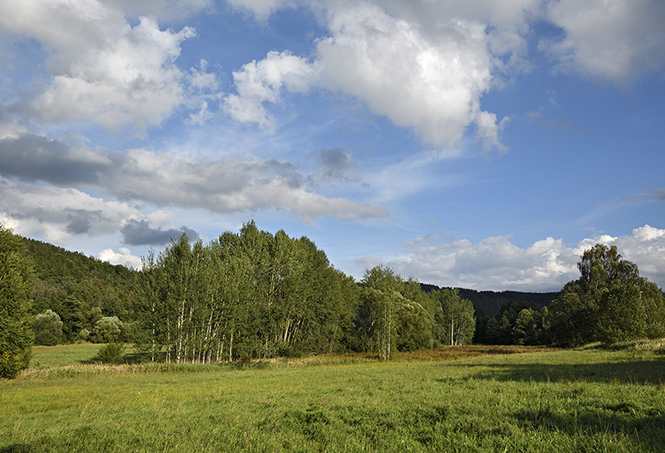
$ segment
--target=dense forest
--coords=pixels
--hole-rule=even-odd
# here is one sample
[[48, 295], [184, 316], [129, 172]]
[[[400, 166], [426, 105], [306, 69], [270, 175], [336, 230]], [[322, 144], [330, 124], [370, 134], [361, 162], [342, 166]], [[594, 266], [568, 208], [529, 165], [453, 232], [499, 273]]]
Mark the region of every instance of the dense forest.
[[[292, 238], [281, 230], [274, 234], [259, 229], [252, 220], [244, 225], [238, 233], [226, 232], [208, 243], [191, 242], [186, 235], [174, 240], [159, 254], [149, 253], [140, 271], [116, 266], [42, 242], [20, 237], [1, 227], [5, 257], [14, 256], [20, 261], [5, 258], [0, 281], [0, 307], [8, 320], [11, 304], [17, 305], [16, 288], [24, 288], [25, 312], [31, 315], [29, 341], [47, 345], [65, 342], [130, 342], [138, 344], [152, 360], [175, 362], [203, 362], [322, 353], [373, 352], [386, 361], [396, 352], [470, 343], [571, 346], [593, 341], [609, 342], [635, 338], [665, 336], [665, 297], [659, 287], [640, 276], [636, 265], [623, 259], [615, 248], [597, 245], [584, 253], [578, 266], [582, 277], [567, 284], [560, 293], [491, 292], [437, 287], [401, 277], [384, 265], [367, 270], [359, 283], [332, 266], [325, 254], [308, 237]], [[15, 273], [21, 283], [8, 287]]]

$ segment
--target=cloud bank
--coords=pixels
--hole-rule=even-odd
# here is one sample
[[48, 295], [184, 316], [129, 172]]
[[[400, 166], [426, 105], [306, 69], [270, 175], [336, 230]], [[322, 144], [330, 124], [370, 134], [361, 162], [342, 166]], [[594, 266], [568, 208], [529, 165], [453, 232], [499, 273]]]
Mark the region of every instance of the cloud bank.
[[[405, 245], [405, 257], [385, 262], [403, 276], [417, 276], [421, 282], [447, 287], [458, 287], [482, 290], [558, 291], [569, 281], [579, 278], [577, 265], [584, 251], [599, 242], [609, 246], [615, 245], [624, 258], [637, 264], [641, 275], [658, 284], [661, 288], [665, 287], [665, 230], [646, 225], [633, 230], [632, 235], [619, 237], [605, 235], [584, 239], [574, 245], [566, 245], [562, 240], [549, 237], [539, 241], [524, 249], [511, 243], [509, 237], [501, 236], [488, 238], [476, 244], [464, 239], [452, 241], [432, 236], [420, 237]], [[380, 260], [365, 258], [363, 262], [379, 263]]]

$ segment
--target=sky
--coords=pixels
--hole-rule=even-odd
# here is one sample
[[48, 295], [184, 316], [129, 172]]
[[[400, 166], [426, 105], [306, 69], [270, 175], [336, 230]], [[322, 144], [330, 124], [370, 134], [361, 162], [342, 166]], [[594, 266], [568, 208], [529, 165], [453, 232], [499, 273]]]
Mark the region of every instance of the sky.
[[366, 269], [382, 264], [426, 284], [482, 290], [559, 291], [566, 282], [580, 277], [576, 265], [583, 251], [598, 243], [616, 246], [623, 257], [638, 264], [641, 274], [665, 288], [665, 21], [665, 2], [658, 0], [227, 0], [0, 0], [0, 223], [18, 233], [110, 262], [138, 268], [150, 249], [158, 252], [181, 234], [207, 242], [254, 219], [259, 229], [312, 239], [336, 268], [360, 280]]

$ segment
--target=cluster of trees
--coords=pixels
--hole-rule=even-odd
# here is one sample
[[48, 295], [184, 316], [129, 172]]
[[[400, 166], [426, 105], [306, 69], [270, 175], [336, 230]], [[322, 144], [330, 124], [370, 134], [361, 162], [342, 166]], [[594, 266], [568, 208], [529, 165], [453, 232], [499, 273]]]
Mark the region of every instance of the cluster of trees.
[[499, 313], [490, 319], [479, 316], [477, 334], [473, 341], [488, 344], [506, 344], [574, 346], [595, 342], [611, 343], [642, 338], [665, 338], [665, 296], [656, 284], [640, 276], [637, 265], [622, 258], [615, 246], [610, 247], [598, 244], [584, 252], [578, 265], [581, 276], [565, 285], [561, 292], [555, 296], [549, 307], [538, 308], [532, 303], [510, 301], [503, 304]]
[[366, 271], [358, 289], [360, 293], [360, 302], [356, 310], [353, 335], [350, 334], [349, 349], [357, 351], [377, 351], [382, 359], [388, 360], [394, 351], [411, 351], [421, 349], [428, 349], [434, 346], [467, 344], [471, 342], [475, 329], [474, 308], [470, 301], [460, 298], [458, 290], [442, 289], [426, 292], [421, 289], [421, 285], [413, 279], [404, 280], [388, 267], [378, 266]]
[[186, 235], [173, 242], [158, 256], [150, 255], [145, 259], [141, 275], [141, 311], [138, 318], [154, 358], [159, 351], [164, 351], [166, 361], [210, 362], [245, 357], [267, 357], [292, 354], [298, 351], [329, 352], [339, 350], [345, 326], [351, 322], [354, 301], [353, 280], [333, 268], [324, 254], [306, 237], [296, 240], [279, 231], [274, 235], [260, 230], [251, 222], [244, 225], [238, 234], [227, 232], [205, 246], [200, 240], [191, 245]]
[[250, 221], [237, 233], [226, 232], [205, 246], [200, 240], [192, 245], [185, 234], [157, 256], [150, 255], [145, 259], [140, 276], [141, 286], [137, 316], [143, 337], [142, 342], [155, 360], [162, 353], [167, 362], [207, 362], [233, 359], [240, 357], [267, 357], [351, 351], [376, 351], [386, 360], [395, 350], [412, 350], [431, 347], [434, 340], [455, 344], [470, 342], [475, 324], [472, 304], [462, 303], [456, 293], [447, 290], [426, 294], [414, 280], [405, 281], [388, 268], [378, 267], [368, 271], [360, 285], [331, 265], [323, 251], [307, 238], [293, 239], [280, 230], [275, 234], [260, 230]]
[[553, 342], [560, 345], [577, 345], [597, 341], [609, 343], [640, 338], [665, 338], [665, 297], [657, 285], [640, 276], [637, 266], [620, 255], [615, 246], [609, 247], [599, 244], [584, 252], [578, 267], [581, 274], [580, 278], [566, 284], [561, 292], [551, 304], [550, 315], [550, 331]]
[[483, 316], [478, 316], [478, 325], [474, 339], [474, 343], [501, 345], [541, 345], [550, 343], [549, 326], [550, 313], [547, 306], [540, 309], [533, 303], [521, 301], [509, 300], [502, 305], [498, 314], [488, 319]]
[[28, 364], [31, 344], [55, 344], [68, 341], [90, 341], [104, 343], [131, 341], [143, 346], [153, 359], [171, 362], [202, 362], [334, 352], [374, 352], [386, 361], [396, 352], [470, 343], [573, 346], [598, 340], [606, 343], [641, 338], [665, 337], [665, 294], [653, 283], [639, 276], [637, 265], [623, 259], [616, 248], [598, 244], [584, 253], [578, 266], [581, 277], [566, 284], [548, 307], [522, 300], [505, 302], [495, 316], [488, 318], [456, 289], [437, 289], [400, 276], [388, 267], [378, 266], [366, 271], [359, 284], [332, 266], [323, 252], [308, 238], [293, 239], [280, 230], [275, 235], [258, 229], [252, 220], [237, 233], [226, 232], [206, 245], [199, 241], [192, 244], [184, 234], [156, 256], [152, 252], [145, 258], [141, 272], [111, 265], [43, 243], [18, 237], [0, 225], [0, 376], [12, 377]]

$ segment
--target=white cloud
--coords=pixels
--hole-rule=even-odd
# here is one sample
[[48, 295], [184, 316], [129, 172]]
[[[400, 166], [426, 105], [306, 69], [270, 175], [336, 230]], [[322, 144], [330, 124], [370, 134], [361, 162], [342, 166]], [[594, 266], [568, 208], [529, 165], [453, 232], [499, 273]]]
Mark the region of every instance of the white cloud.
[[439, 146], [451, 146], [461, 139], [468, 125], [481, 122], [485, 136], [489, 128], [498, 128], [480, 108], [480, 96], [489, 89], [491, 81], [491, 61], [487, 51], [484, 24], [456, 19], [443, 24], [438, 36], [434, 39], [425, 37], [415, 24], [389, 15], [377, 5], [361, 3], [355, 6], [336, 11], [330, 17], [330, 37], [319, 41], [317, 49], [323, 82], [326, 86], [354, 96], [366, 103], [373, 112], [389, 117], [398, 126], [411, 128], [427, 142]]
[[665, 2], [649, 0], [590, 0], [581, 2], [576, 0], [551, 1], [548, 6], [549, 18], [554, 24], [562, 28], [566, 34], [562, 41], [554, 42], [543, 42], [541, 47], [547, 49], [558, 61], [559, 69], [609, 81], [621, 85], [627, 84], [643, 74], [661, 68], [665, 63]]
[[252, 13], [258, 21], [266, 21], [272, 13], [278, 9], [293, 5], [295, 2], [292, 0], [227, 0], [230, 4], [238, 8], [243, 9]]
[[126, 126], [140, 136], [147, 128], [159, 125], [179, 107], [188, 103], [186, 82], [190, 81], [200, 86], [202, 73], [195, 73], [188, 77], [174, 64], [181, 51], [181, 42], [196, 35], [193, 29], [184, 26], [180, 31], [162, 30], [154, 18], [141, 16], [138, 24], [132, 27], [125, 18], [123, 11], [95, 0], [28, 0], [17, 3], [0, 5], [0, 30], [14, 35], [16, 39], [27, 37], [38, 40], [49, 55], [44, 67], [50, 76], [50, 81], [40, 94], [23, 108], [44, 120], [54, 122], [94, 121], [113, 131], [119, 131]]
[[288, 52], [277, 52], [273, 51], [268, 53], [266, 58], [258, 62], [253, 61], [244, 65], [240, 70], [233, 73], [234, 82], [238, 95], [229, 95], [225, 100], [225, 111], [236, 120], [245, 123], [258, 123], [259, 126], [269, 128], [273, 127], [273, 120], [262, 104], [268, 102], [275, 104], [281, 100], [281, 91], [286, 90], [293, 92], [304, 92], [308, 90], [314, 80], [315, 70], [305, 59], [292, 55]]
[[665, 287], [665, 230], [646, 225], [634, 230], [632, 235], [622, 237], [602, 236], [584, 239], [574, 246], [566, 246], [561, 239], [547, 238], [523, 249], [511, 243], [508, 237], [490, 237], [475, 245], [468, 240], [448, 241], [431, 236], [420, 237], [406, 245], [406, 256], [386, 262], [403, 276], [416, 276], [421, 282], [439, 285], [484, 290], [559, 291], [566, 282], [579, 278], [577, 265], [584, 250], [598, 243], [616, 246], [624, 258], [637, 264], [641, 275], [656, 283], [661, 287]]
[[[233, 75], [238, 94], [229, 95], [225, 100], [226, 111], [236, 120], [271, 128], [274, 122], [264, 106], [265, 102], [280, 103], [282, 91], [302, 92], [314, 85], [355, 97], [377, 114], [389, 118], [395, 125], [411, 129], [427, 143], [440, 147], [450, 147], [460, 140], [469, 126], [474, 126], [485, 149], [505, 149], [499, 139], [501, 124], [493, 113], [482, 111], [480, 97], [491, 88], [494, 78], [492, 72], [501, 66], [503, 70], [512, 63], [505, 54], [517, 54], [525, 48], [524, 40], [519, 40], [518, 25], [508, 18], [499, 20], [489, 35], [486, 23], [453, 15], [454, 11], [444, 11], [446, 19], [431, 26], [425, 23], [430, 14], [414, 15], [399, 2], [388, 2], [395, 16], [375, 2], [314, 2], [311, 6], [320, 12], [329, 30], [329, 36], [319, 39], [316, 44], [316, 58], [312, 63], [288, 53], [270, 52], [265, 60], [246, 64]], [[517, 22], [523, 21], [524, 7], [522, 0], [514, 10], [519, 12]], [[511, 23], [509, 28], [497, 28], [505, 24]], [[497, 54], [491, 55], [490, 48]]]
[[213, 7], [213, 0], [99, 0], [105, 4], [122, 10], [127, 15], [135, 17], [139, 17], [145, 15], [153, 17], [159, 20], [170, 21], [180, 21], [191, 16], [196, 13], [209, 8]]
[[125, 247], [120, 247], [117, 252], [109, 248], [103, 250], [97, 254], [96, 258], [114, 265], [122, 265], [129, 268], [133, 268], [138, 270], [142, 268], [142, 262], [141, 258], [131, 254], [131, 250]]
[[0, 204], [5, 218], [10, 219], [17, 233], [32, 237], [43, 237], [48, 241], [64, 245], [71, 236], [84, 234], [91, 236], [98, 236], [112, 234], [119, 230], [125, 220], [129, 218], [144, 218], [140, 211], [127, 203], [108, 201], [91, 196], [76, 189], [26, 185], [0, 179]]

